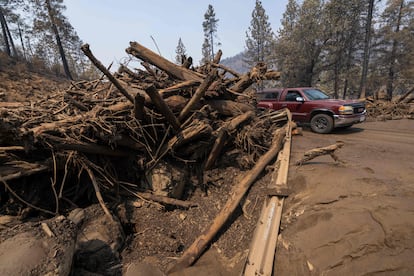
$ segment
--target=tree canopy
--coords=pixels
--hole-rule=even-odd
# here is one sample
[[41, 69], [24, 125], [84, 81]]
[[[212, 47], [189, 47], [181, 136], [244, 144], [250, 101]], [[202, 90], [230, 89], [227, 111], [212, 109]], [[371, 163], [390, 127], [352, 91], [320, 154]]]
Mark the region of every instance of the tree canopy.
[[216, 19], [215, 11], [212, 5], [209, 5], [207, 10], [204, 16], [204, 20], [202, 24], [203, 28], [204, 36], [204, 40], [202, 46], [202, 63], [205, 63], [214, 59], [215, 52], [214, 47], [216, 46], [220, 46], [220, 43], [218, 41], [217, 31], [218, 23], [219, 19]]
[[82, 42], [72, 25], [64, 14], [66, 8], [63, 0], [0, 0], [0, 20], [2, 29], [0, 43], [5, 53], [11, 57], [27, 63], [32, 69], [41, 70], [48, 70], [53, 72], [58, 75], [65, 75], [68, 79], [84, 77], [88, 74], [96, 75], [91, 68], [89, 60], [83, 55], [80, 49]]
[[253, 66], [259, 62], [265, 62], [272, 66], [274, 49], [275, 39], [271, 26], [269, 22], [269, 18], [266, 13], [262, 5], [261, 1], [256, 0], [255, 7], [252, 13], [251, 25], [246, 33], [246, 44], [245, 61], [249, 66]]

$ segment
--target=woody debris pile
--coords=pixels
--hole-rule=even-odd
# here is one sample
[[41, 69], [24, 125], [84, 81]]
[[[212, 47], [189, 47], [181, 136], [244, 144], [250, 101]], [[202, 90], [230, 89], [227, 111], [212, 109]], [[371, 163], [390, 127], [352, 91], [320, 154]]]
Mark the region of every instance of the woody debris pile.
[[[192, 67], [191, 60], [184, 57], [181, 66], [172, 63], [134, 41], [125, 51], [141, 64], [140, 69], [123, 65], [113, 74], [95, 58], [88, 45], [83, 45], [82, 50], [103, 74], [99, 80], [72, 82], [68, 89], [47, 94], [39, 100], [16, 103], [9, 102], [0, 104], [0, 138], [1, 226], [8, 229], [7, 235], [2, 237], [0, 247], [9, 239], [52, 240], [54, 248], [43, 249], [38, 260], [25, 266], [26, 271], [46, 274], [51, 272], [63, 275], [72, 271], [89, 271], [118, 275], [123, 267], [116, 263], [130, 231], [136, 233], [137, 229], [125, 213], [125, 206], [136, 206], [150, 203], [167, 210], [188, 210], [201, 204], [192, 195], [198, 190], [208, 197], [209, 186], [215, 185], [222, 168], [235, 167], [246, 175], [258, 175], [268, 165], [259, 159], [276, 143], [283, 144], [283, 136], [280, 132], [289, 121], [287, 111], [256, 110], [255, 95], [252, 85], [263, 80], [279, 78], [280, 73], [266, 69], [266, 64], [259, 64], [242, 76], [220, 64], [220, 50], [212, 62], [196, 68]], [[95, 255], [95, 266], [86, 263], [85, 258], [93, 259], [91, 248], [102, 248], [91, 240], [99, 241], [113, 258], [99, 265], [100, 257]], [[0, 273], [24, 273], [2, 265], [0, 257]], [[179, 247], [187, 247], [193, 240], [184, 241]], [[56, 264], [44, 265], [51, 259], [59, 260]], [[9, 232], [14, 226], [20, 228], [14, 235]], [[106, 225], [104, 231], [90, 225]], [[62, 230], [60, 224], [65, 224], [68, 232]], [[179, 256], [183, 248], [172, 255]], [[255, 163], [263, 163], [259, 169]], [[70, 267], [73, 262], [78, 268]], [[224, 179], [231, 183], [233, 179]]]

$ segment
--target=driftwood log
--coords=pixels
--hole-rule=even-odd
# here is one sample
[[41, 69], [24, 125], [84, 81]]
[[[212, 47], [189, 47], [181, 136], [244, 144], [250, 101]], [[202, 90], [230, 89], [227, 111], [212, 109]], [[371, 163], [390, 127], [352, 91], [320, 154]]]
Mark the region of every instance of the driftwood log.
[[343, 147], [344, 143], [341, 141], [329, 146], [317, 148], [310, 150], [304, 153], [304, 157], [296, 162], [295, 164], [298, 166], [303, 164], [319, 156], [326, 155], [330, 155], [334, 160], [336, 162], [340, 161], [338, 157], [335, 155], [335, 151]]

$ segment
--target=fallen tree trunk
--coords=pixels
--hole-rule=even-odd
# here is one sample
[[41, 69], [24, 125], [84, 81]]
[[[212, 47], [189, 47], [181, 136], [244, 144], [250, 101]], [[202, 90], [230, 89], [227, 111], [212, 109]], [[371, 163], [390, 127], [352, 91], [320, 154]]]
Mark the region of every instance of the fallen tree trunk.
[[226, 143], [229, 135], [232, 132], [241, 124], [246, 121], [250, 119], [254, 116], [254, 111], [250, 111], [246, 113], [238, 116], [234, 118], [228, 122], [221, 128], [210, 153], [205, 164], [204, 169], [206, 170], [210, 169], [220, 154], [222, 149]]
[[171, 125], [175, 131], [179, 131], [180, 129], [180, 123], [168, 106], [164, 101], [158, 92], [156, 88], [152, 85], [151, 85], [145, 89], [145, 91], [149, 96], [154, 104], [163, 115], [164, 115], [166, 119]]
[[206, 248], [211, 241], [232, 214], [239, 204], [244, 195], [262, 171], [277, 155], [283, 145], [284, 138], [286, 133], [286, 128], [275, 130], [272, 146], [267, 153], [264, 154], [257, 162], [253, 169], [248, 172], [239, 183], [236, 184], [233, 189], [228, 200], [223, 208], [213, 221], [209, 228], [206, 229], [193, 243], [183, 254], [177, 262], [168, 272], [169, 273], [175, 272], [185, 268], [193, 264]]
[[108, 78], [115, 86], [130, 102], [134, 103], [134, 99], [118, 81], [114, 77], [99, 60], [95, 58], [90, 49], [88, 44], [81, 45], [81, 49], [84, 53], [98, 69], [108, 77]]
[[239, 102], [237, 102], [229, 100], [206, 100], [205, 103], [206, 103], [221, 114], [227, 116], [237, 116], [244, 113], [255, 110], [253, 109], [255, 108], [251, 105]]
[[217, 76], [217, 70], [212, 70], [208, 75], [206, 78], [197, 89], [193, 96], [181, 112], [178, 118], [179, 121], [183, 121], [189, 113], [194, 106], [197, 105], [209, 87], [213, 82]]
[[168, 74], [173, 76], [178, 79], [182, 80], [191, 81], [189, 80], [196, 81], [202, 81], [202, 77], [196, 73], [190, 70], [183, 67], [177, 65], [167, 60], [148, 49], [136, 42], [130, 42], [130, 47], [126, 49], [126, 52], [134, 56], [159, 68], [164, 71]]
[[295, 163], [298, 166], [319, 156], [325, 155], [329, 154], [336, 162], [340, 160], [339, 159], [334, 153], [339, 148], [343, 147], [344, 143], [340, 141], [335, 144], [326, 147], [316, 148], [306, 152], [305, 153], [303, 158]]

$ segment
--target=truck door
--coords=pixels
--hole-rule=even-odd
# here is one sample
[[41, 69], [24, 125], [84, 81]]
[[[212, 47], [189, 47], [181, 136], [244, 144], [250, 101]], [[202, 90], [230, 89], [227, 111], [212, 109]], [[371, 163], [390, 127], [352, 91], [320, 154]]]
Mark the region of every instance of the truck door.
[[299, 97], [304, 98], [300, 91], [296, 90], [288, 90], [284, 95], [284, 99], [282, 98], [283, 103], [282, 106], [287, 108], [291, 111], [292, 115], [292, 119], [296, 121], [304, 121], [306, 116], [306, 114], [303, 109], [302, 111], [303, 103], [303, 102], [295, 100]]

